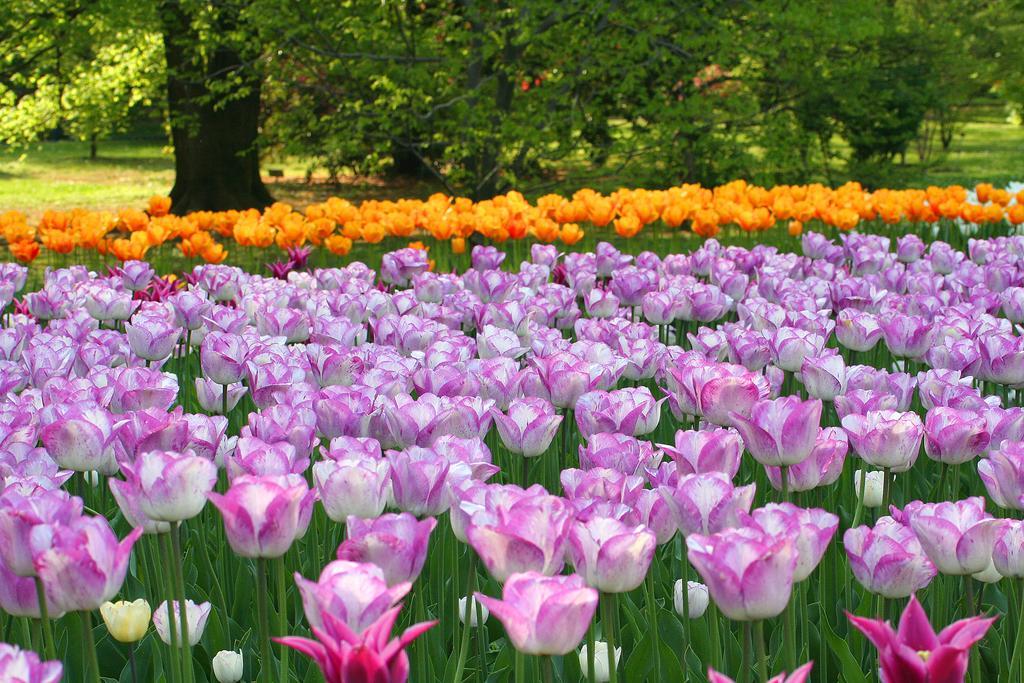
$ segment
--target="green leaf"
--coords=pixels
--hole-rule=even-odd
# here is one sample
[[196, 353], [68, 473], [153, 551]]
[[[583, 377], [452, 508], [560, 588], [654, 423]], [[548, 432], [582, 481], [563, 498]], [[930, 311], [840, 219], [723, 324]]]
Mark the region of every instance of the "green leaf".
[[824, 615], [820, 623], [821, 631], [840, 664], [840, 669], [845, 683], [868, 683], [869, 678], [862, 670], [860, 664], [851, 652], [848, 642], [840, 638], [835, 634]]

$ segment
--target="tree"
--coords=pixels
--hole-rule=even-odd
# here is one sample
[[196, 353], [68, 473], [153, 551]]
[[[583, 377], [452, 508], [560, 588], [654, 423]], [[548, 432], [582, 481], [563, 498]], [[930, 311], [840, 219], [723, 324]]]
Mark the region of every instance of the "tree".
[[170, 193], [173, 211], [180, 213], [198, 210], [224, 210], [266, 206], [273, 201], [260, 176], [257, 140], [259, 131], [261, 76], [256, 65], [259, 54], [244, 18], [245, 2], [191, 2], [176, 0], [161, 0], [158, 8], [166, 62], [168, 115], [175, 155], [175, 183]]

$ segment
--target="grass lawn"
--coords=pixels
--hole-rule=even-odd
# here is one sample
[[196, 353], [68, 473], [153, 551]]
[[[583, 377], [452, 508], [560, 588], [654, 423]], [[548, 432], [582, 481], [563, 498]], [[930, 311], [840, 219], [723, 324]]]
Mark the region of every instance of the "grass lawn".
[[[70, 141], [39, 142], [26, 149], [0, 149], [0, 211], [19, 210], [34, 218], [49, 208], [115, 209], [124, 206], [143, 206], [150, 195], [168, 193], [173, 182], [173, 159], [170, 150], [156, 137], [145, 139], [116, 139], [100, 142], [98, 159], [89, 159], [88, 144]], [[984, 180], [999, 185], [1024, 178], [1024, 126], [1008, 123], [1001, 105], [984, 105], [972, 108], [971, 117], [953, 143], [951, 151], [926, 165], [917, 162], [913, 149], [907, 154], [908, 163], [897, 165], [887, 172], [892, 187], [918, 187], [959, 183], [969, 186]], [[440, 188], [430, 183], [404, 179], [349, 178], [337, 185], [316, 178], [306, 183], [302, 161], [267, 161], [263, 171], [280, 170], [284, 178], [265, 177], [275, 197], [301, 207], [335, 194], [355, 201], [370, 198], [426, 197]], [[553, 190], [571, 193], [576, 187], [557, 187]]]

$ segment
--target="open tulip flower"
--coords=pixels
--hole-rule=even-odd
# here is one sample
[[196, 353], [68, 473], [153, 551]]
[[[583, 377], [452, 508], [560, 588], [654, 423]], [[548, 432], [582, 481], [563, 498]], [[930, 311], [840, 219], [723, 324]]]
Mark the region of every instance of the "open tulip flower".
[[[808, 662], [788, 675], [781, 673], [769, 679], [766, 683], [805, 683], [810, 680], [810, 676], [813, 666], [813, 662]], [[708, 679], [709, 683], [735, 683], [735, 681], [722, 673], [709, 669], [708, 674]]]
[[955, 622], [936, 634], [916, 596], [912, 594], [900, 619], [898, 629], [894, 631], [888, 622], [847, 615], [851, 623], [866, 636], [878, 650], [883, 683], [934, 683], [938, 681], [961, 683], [967, 671], [970, 648], [983, 638], [996, 619], [994, 618], [972, 617]]

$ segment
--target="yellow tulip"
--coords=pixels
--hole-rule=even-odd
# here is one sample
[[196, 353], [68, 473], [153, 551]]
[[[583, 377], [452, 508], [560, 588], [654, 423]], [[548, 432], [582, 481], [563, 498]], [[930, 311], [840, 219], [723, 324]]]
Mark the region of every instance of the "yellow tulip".
[[151, 617], [151, 607], [145, 599], [139, 599], [132, 602], [125, 601], [113, 602], [106, 602], [100, 606], [100, 613], [112, 637], [116, 640], [123, 643], [134, 643], [141, 639], [146, 633]]

